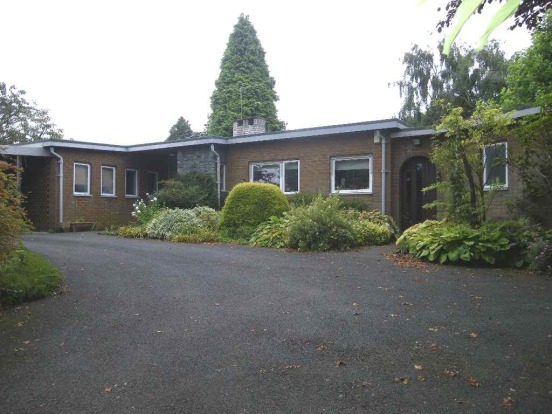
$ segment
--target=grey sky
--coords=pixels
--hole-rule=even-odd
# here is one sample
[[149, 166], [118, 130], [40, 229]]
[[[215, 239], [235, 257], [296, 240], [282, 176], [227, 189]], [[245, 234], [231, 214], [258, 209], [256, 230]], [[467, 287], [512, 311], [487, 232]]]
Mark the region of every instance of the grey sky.
[[[227, 41], [240, 13], [248, 14], [267, 53], [266, 58], [280, 98], [277, 105], [280, 118], [287, 122], [290, 129], [370, 120], [395, 116], [400, 104], [398, 89], [388, 86], [402, 75], [401, 56], [413, 43], [435, 46], [441, 37], [435, 30], [437, 4], [446, 4], [446, 0], [429, 0], [420, 8], [416, 7], [417, 0], [357, 1], [290, 1], [204, 0], [200, 2], [116, 0], [107, 1], [1, 0], [3, 38], [0, 80], [26, 90], [40, 107], [48, 108], [54, 121], [65, 130], [66, 138], [88, 141], [123, 144], [163, 141], [180, 115], [190, 121], [195, 131], [202, 131], [210, 109], [210, 98]], [[508, 33], [505, 24], [493, 37], [504, 42], [503, 47], [509, 54], [529, 45], [530, 39], [524, 28]], [[459, 40], [475, 46], [489, 16], [488, 12], [473, 19], [463, 32]]]

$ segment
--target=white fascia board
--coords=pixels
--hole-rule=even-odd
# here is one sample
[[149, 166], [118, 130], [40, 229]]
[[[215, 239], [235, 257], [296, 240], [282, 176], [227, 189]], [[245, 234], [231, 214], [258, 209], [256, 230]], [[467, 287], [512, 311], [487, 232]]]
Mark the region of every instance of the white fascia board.
[[252, 135], [248, 135], [229, 138], [225, 141], [228, 144], [235, 144], [292, 139], [332, 135], [348, 133], [362, 132], [366, 132], [384, 129], [405, 128], [404, 124], [394, 120], [388, 121], [331, 127], [324, 127], [312, 129], [288, 131], [285, 131], [272, 134]]
[[510, 114], [511, 118], [515, 119], [520, 118], [525, 116], [534, 115], [540, 113], [540, 107], [530, 107], [532, 108], [528, 108], [516, 111]]
[[206, 138], [204, 139], [200, 139], [185, 141], [187, 140], [176, 142], [167, 142], [135, 145], [128, 147], [127, 146], [128, 152], [135, 152], [148, 150], [152, 150], [167, 149], [185, 147], [198, 145], [215, 144], [226, 144], [227, 140], [223, 138]]
[[0, 147], [0, 154], [10, 155], [15, 156], [29, 156], [48, 157], [52, 157], [51, 153], [46, 149], [42, 147], [32, 146], [19, 146], [15, 145], [15, 146]]
[[434, 135], [437, 132], [433, 129], [430, 128], [426, 129], [411, 130], [394, 132], [390, 134], [390, 138], [407, 138], [411, 137], [430, 136]]

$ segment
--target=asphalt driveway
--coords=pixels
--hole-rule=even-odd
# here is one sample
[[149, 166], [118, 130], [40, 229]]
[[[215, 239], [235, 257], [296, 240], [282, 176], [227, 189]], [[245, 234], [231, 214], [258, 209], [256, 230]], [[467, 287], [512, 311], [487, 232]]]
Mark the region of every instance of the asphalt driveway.
[[539, 413], [552, 412], [552, 279], [511, 270], [424, 266], [417, 268], [399, 266], [381, 255], [393, 246], [364, 249], [347, 253], [305, 254], [229, 245], [192, 245], [144, 240], [130, 240], [92, 234], [37, 234], [24, 237], [26, 246], [45, 255], [65, 273], [68, 290], [65, 294], [28, 304], [0, 314], [0, 412], [5, 413], [361, 413], [483, 413], [508, 412]]

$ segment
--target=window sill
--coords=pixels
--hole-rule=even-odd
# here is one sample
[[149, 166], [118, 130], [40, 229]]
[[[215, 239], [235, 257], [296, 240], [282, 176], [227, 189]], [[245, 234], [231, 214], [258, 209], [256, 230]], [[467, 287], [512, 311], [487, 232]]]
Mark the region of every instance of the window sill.
[[485, 192], [491, 191], [491, 189], [495, 191], [506, 191], [508, 190], [508, 186], [498, 186], [494, 188], [493, 188], [489, 186], [485, 186], [483, 189], [484, 193]]
[[77, 193], [73, 193], [73, 196], [78, 197], [90, 197], [91, 199], [92, 195], [90, 194], [85, 194]]
[[139, 197], [136, 195], [125, 195], [125, 198], [130, 199], [136, 199]]
[[101, 197], [104, 198], [117, 198], [117, 196], [115, 195], [102, 194]]
[[369, 190], [341, 190], [339, 191], [332, 191], [331, 194], [338, 195], [345, 195], [364, 194], [373, 194], [373, 191]]

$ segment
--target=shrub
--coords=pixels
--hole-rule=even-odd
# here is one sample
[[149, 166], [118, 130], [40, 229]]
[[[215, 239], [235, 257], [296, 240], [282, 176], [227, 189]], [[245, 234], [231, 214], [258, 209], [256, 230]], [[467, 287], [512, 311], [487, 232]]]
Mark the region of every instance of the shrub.
[[331, 195], [331, 196], [321, 193], [307, 193], [303, 192], [289, 195], [287, 197], [291, 207], [302, 207], [310, 205], [316, 200], [320, 198], [324, 198], [332, 197], [340, 199], [340, 208], [347, 209], [351, 209], [357, 211], [364, 211], [368, 210], [368, 206], [362, 201], [357, 199], [349, 199], [341, 197], [339, 194]]
[[345, 211], [340, 209], [340, 200], [333, 197], [326, 198], [320, 197], [315, 200], [311, 205], [294, 209], [289, 226], [289, 243], [290, 247], [306, 250], [324, 251], [331, 250], [347, 250], [355, 245], [355, 238], [353, 232], [353, 226]]
[[117, 233], [118, 236], [128, 238], [145, 238], [147, 237], [146, 226], [142, 225], [138, 226], [122, 226], [118, 228]]
[[339, 197], [341, 202], [340, 207], [344, 209], [349, 209], [354, 210], [360, 212], [368, 211], [369, 209], [368, 205], [364, 202], [360, 200], [356, 199], [350, 199], [344, 198], [337, 196], [333, 196], [335, 197]]
[[220, 236], [216, 231], [208, 229], [200, 229], [197, 233], [191, 234], [179, 234], [173, 237], [172, 241], [176, 242], [189, 243], [211, 243], [220, 241]]
[[281, 217], [275, 216], [270, 217], [269, 221], [259, 225], [250, 240], [250, 243], [255, 246], [279, 248], [289, 247], [289, 229], [288, 229], [291, 217], [286, 211]]
[[131, 214], [140, 224], [145, 225], [149, 223], [159, 212], [161, 209], [161, 205], [157, 198], [146, 193], [146, 199], [141, 199], [133, 203], [133, 210]]
[[364, 211], [357, 213], [356, 218], [363, 221], [368, 221], [372, 223], [384, 226], [391, 232], [392, 236], [396, 239], [400, 236], [400, 229], [392, 217], [387, 215], [382, 215], [379, 210], [373, 210], [371, 211]]
[[271, 184], [255, 183], [240, 183], [233, 188], [226, 200], [219, 225], [219, 228], [225, 237], [240, 239], [249, 239], [258, 225], [266, 221], [272, 216], [279, 216], [289, 210], [289, 204], [286, 197], [279, 188]]
[[24, 248], [19, 247], [10, 258], [11, 259], [0, 264], [0, 307], [11, 306], [22, 302], [41, 298], [49, 295], [59, 288], [63, 277], [59, 270], [52, 265], [43, 257]]
[[397, 241], [402, 250], [422, 259], [430, 261], [439, 261], [440, 263], [453, 262], [460, 260], [467, 262], [483, 260], [494, 265], [498, 258], [504, 257], [503, 253], [509, 250], [511, 246], [510, 241], [498, 228], [475, 229], [466, 224], [441, 221], [427, 221], [408, 228]]
[[216, 184], [214, 178], [207, 173], [193, 172], [180, 175], [174, 179], [161, 182], [162, 187], [157, 196], [158, 201], [164, 206], [171, 209], [179, 208], [180, 209], [190, 209], [199, 206], [205, 206], [217, 208]]
[[24, 210], [21, 206], [22, 200], [22, 196], [18, 190], [14, 172], [18, 170], [16, 167], [0, 159], [0, 263], [4, 262], [10, 259], [18, 244], [19, 238], [19, 234], [30, 227], [26, 218]]
[[356, 244], [360, 246], [373, 245], [381, 245], [389, 243], [393, 235], [390, 229], [385, 225], [377, 224], [367, 220], [357, 220], [353, 222], [353, 233], [355, 237]]
[[[147, 225], [146, 230], [148, 237], [153, 238], [171, 240], [178, 235], [188, 235], [198, 233], [205, 229], [212, 228], [212, 213], [216, 213], [213, 209], [206, 207], [197, 207], [192, 209], [174, 209], [164, 210]], [[202, 220], [202, 216], [207, 219]]]
[[529, 268], [546, 274], [552, 277], [552, 232], [550, 231], [541, 237], [533, 241], [529, 246], [527, 254]]

